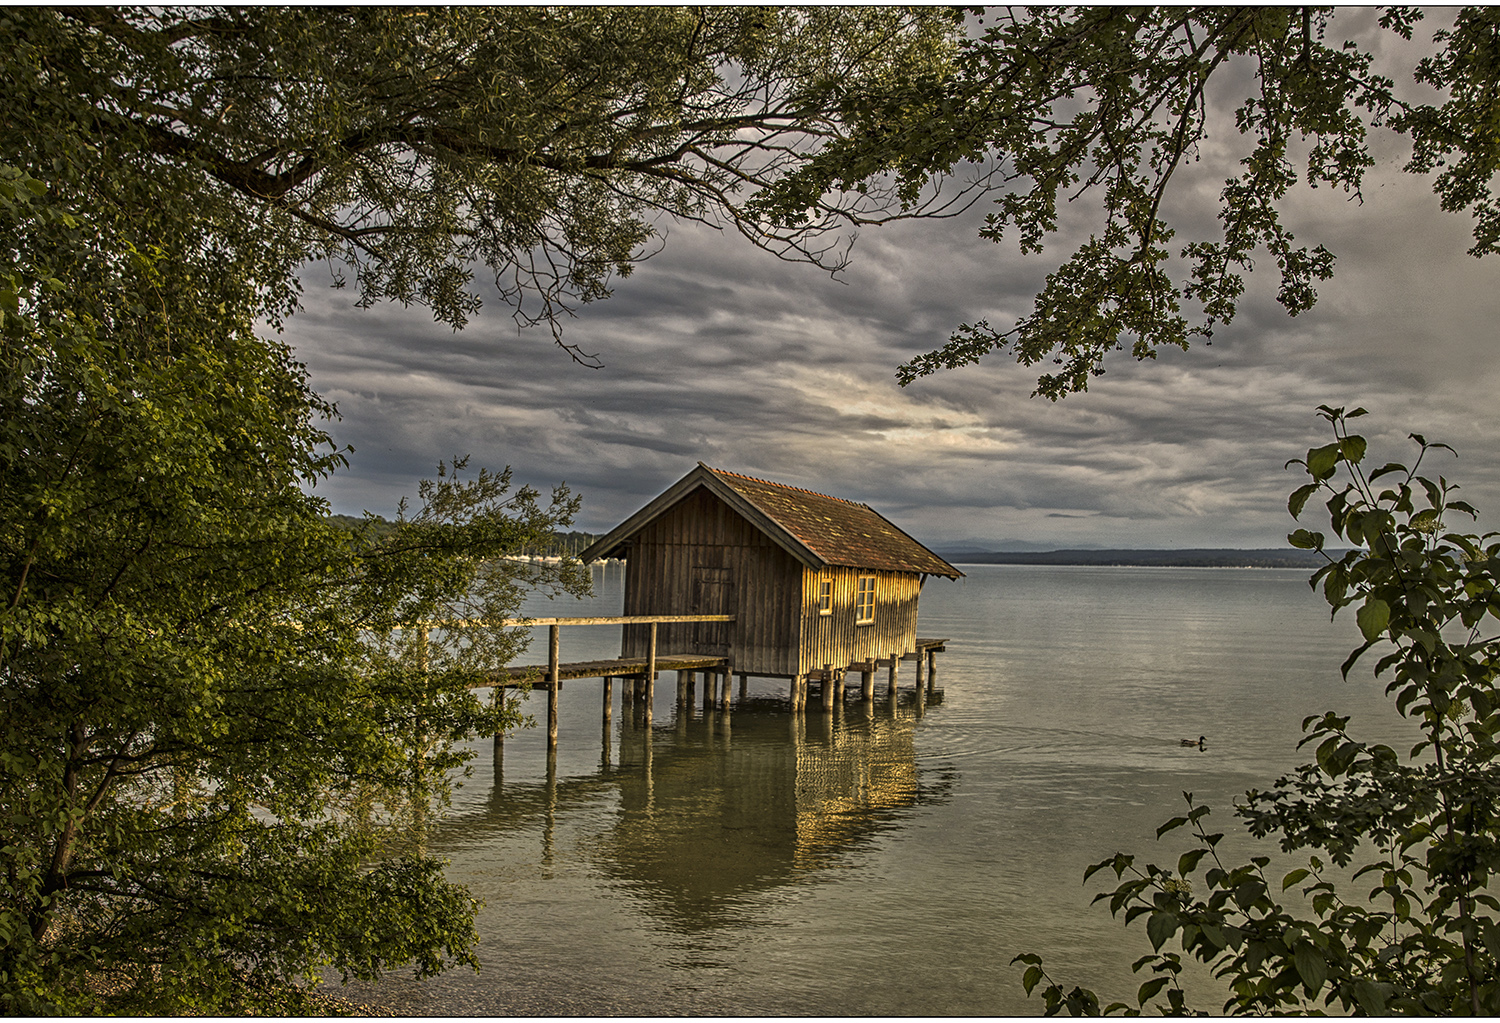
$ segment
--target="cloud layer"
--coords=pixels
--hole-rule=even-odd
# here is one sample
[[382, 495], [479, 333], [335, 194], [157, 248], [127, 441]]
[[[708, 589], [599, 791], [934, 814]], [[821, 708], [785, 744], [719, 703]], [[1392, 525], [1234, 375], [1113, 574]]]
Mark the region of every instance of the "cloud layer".
[[[1278, 546], [1291, 526], [1284, 497], [1300, 480], [1282, 465], [1327, 438], [1312, 410], [1319, 404], [1364, 405], [1373, 413], [1361, 422], [1378, 461], [1408, 457], [1410, 430], [1459, 449], [1433, 469], [1461, 482], [1470, 501], [1500, 514], [1500, 427], [1494, 409], [1500, 374], [1498, 263], [1468, 258], [1469, 222], [1440, 211], [1427, 183], [1398, 173], [1395, 154], [1381, 152], [1361, 205], [1330, 192], [1304, 192], [1287, 207], [1298, 241], [1327, 244], [1338, 256], [1338, 270], [1314, 309], [1293, 320], [1274, 303], [1274, 266], [1253, 276], [1236, 321], [1205, 345], [1138, 364], [1121, 352], [1087, 392], [1055, 403], [1029, 397], [1037, 373], [999, 356], [897, 388], [895, 365], [943, 343], [956, 324], [984, 317], [1000, 325], [1023, 313], [1051, 267], [1070, 250], [1065, 237], [1031, 258], [976, 237], [977, 217], [866, 230], [841, 281], [749, 248], [741, 239], [691, 225], [668, 225], [665, 249], [565, 326], [567, 340], [601, 356], [604, 369], [578, 367], [541, 330], [517, 334], [506, 310], [494, 304], [458, 335], [418, 310], [352, 308], [352, 296], [309, 274], [305, 306], [286, 331], [318, 390], [341, 407], [335, 437], [355, 448], [350, 469], [319, 487], [338, 511], [386, 513], [442, 458], [471, 453], [476, 465], [515, 466], [518, 478], [545, 488], [564, 480], [585, 498], [578, 529], [609, 529], [700, 461], [869, 503], [925, 542], [1020, 540], [1064, 546]], [[1181, 200], [1183, 224], [1211, 222], [1215, 192], [1225, 173], [1209, 158]], [[1064, 221], [1065, 236], [1088, 230], [1082, 209]]]

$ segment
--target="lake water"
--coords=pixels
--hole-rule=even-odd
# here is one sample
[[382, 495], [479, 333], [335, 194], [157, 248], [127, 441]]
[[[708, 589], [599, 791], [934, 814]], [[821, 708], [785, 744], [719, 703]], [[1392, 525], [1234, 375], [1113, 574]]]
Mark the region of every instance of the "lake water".
[[[1351, 617], [1334, 622], [1300, 570], [966, 566], [963, 581], [929, 580], [922, 595], [919, 635], [950, 638], [937, 660], [939, 697], [920, 707], [909, 700], [913, 661], [904, 664], [902, 701], [891, 707], [880, 672], [873, 706], [852, 697], [834, 712], [788, 713], [785, 682], [751, 679], [748, 699], [727, 715], [700, 710], [678, 714], [672, 673], [658, 680], [650, 738], [621, 707], [618, 681], [610, 728], [603, 728], [598, 680], [564, 684], [555, 775], [545, 757], [545, 692], [530, 699], [540, 727], [509, 738], [497, 778], [488, 740], [475, 744], [474, 769], [428, 846], [485, 905], [479, 916], [481, 973], [460, 969], [423, 983], [395, 975], [361, 996], [408, 1014], [710, 1014], [927, 1015], [1040, 1013], [1041, 1000], [1026, 998], [1011, 959], [1022, 950], [1042, 953], [1054, 978], [1135, 1004], [1130, 961], [1149, 950], [1139, 921], [1128, 930], [1091, 899], [1112, 874], [1081, 883], [1083, 868], [1120, 850], [1175, 864], [1180, 845], [1155, 839], [1155, 826], [1181, 812], [1184, 789], [1210, 805], [1231, 854], [1272, 853], [1240, 834], [1230, 811], [1234, 797], [1311, 758], [1296, 748], [1303, 716], [1332, 709], [1352, 715], [1355, 734], [1408, 747], [1415, 734], [1389, 710], [1367, 666], [1343, 682], [1338, 666], [1359, 640]], [[531, 603], [528, 615], [620, 614], [623, 581], [618, 567], [596, 571], [594, 599]], [[563, 629], [563, 661], [618, 655], [618, 626]], [[1200, 979], [1200, 1006], [1216, 1010], [1221, 1001]], [[1178, 742], [1206, 734], [1206, 752]]]

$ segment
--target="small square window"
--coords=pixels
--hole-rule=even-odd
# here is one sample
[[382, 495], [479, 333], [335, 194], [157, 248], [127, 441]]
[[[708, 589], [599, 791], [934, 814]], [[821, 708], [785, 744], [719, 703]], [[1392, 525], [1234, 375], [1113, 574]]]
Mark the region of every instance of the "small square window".
[[830, 615], [832, 611], [832, 580], [819, 580], [818, 610], [820, 615]]
[[875, 598], [875, 576], [863, 576], [858, 579], [856, 598], [856, 624], [868, 624], [874, 622]]

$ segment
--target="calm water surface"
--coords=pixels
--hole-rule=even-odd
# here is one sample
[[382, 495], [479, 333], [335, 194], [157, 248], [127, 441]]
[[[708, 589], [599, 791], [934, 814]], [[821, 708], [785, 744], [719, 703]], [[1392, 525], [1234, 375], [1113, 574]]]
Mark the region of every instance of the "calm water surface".
[[[1180, 846], [1155, 839], [1155, 826], [1181, 811], [1183, 790], [1210, 804], [1233, 852], [1250, 852], [1229, 811], [1234, 797], [1307, 759], [1295, 749], [1303, 716], [1331, 709], [1353, 714], [1356, 732], [1383, 741], [1411, 739], [1364, 670], [1344, 683], [1337, 667], [1358, 641], [1352, 618], [1333, 623], [1301, 570], [1154, 569], [967, 566], [963, 581], [929, 580], [922, 597], [920, 635], [951, 638], [938, 663], [939, 700], [889, 705], [881, 672], [873, 707], [851, 699], [831, 716], [815, 709], [798, 718], [785, 711], [785, 683], [756, 679], [731, 714], [676, 711], [674, 675], [659, 679], [650, 738], [622, 712], [617, 682], [611, 727], [604, 729], [597, 680], [564, 685], [557, 771], [549, 780], [542, 728], [509, 738], [498, 773], [486, 740], [430, 847], [485, 905], [479, 917], [481, 972], [458, 971], [421, 983], [394, 976], [363, 996], [410, 1014], [1037, 1014], [1009, 960], [1021, 950], [1043, 953], [1054, 978], [1134, 1003], [1129, 962], [1149, 949], [1139, 924], [1128, 930], [1089, 900], [1104, 884], [1081, 884], [1083, 868], [1119, 849], [1174, 863]], [[618, 567], [596, 572], [593, 600], [532, 603], [530, 615], [620, 614], [623, 581]], [[618, 655], [618, 626], [563, 629], [563, 661]], [[536, 694], [530, 709], [544, 724], [545, 693]], [[1178, 743], [1207, 734], [1207, 752]], [[1204, 1008], [1219, 1006], [1205, 984]]]

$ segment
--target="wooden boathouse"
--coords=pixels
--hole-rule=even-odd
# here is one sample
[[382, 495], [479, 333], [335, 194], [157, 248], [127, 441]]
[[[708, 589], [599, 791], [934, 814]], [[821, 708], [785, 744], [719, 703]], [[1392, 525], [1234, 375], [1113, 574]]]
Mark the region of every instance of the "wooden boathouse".
[[[624, 615], [732, 615], [729, 622], [663, 623], [655, 634], [658, 653], [724, 657], [728, 673], [789, 679], [794, 707], [805, 705], [807, 680], [831, 681], [852, 669], [864, 674], [866, 689], [875, 666], [913, 655], [930, 657], [943, 641], [917, 638], [918, 596], [928, 577], [961, 578], [962, 573], [865, 504], [710, 467], [702, 463], [582, 553], [582, 561], [622, 557], [626, 563]], [[644, 658], [652, 637], [646, 625], [625, 625], [621, 658]]]
[[[934, 691], [935, 657], [947, 640], [917, 636], [918, 597], [928, 577], [961, 578], [963, 574], [865, 504], [713, 468], [701, 464], [578, 556], [586, 563], [611, 557], [626, 561], [624, 615], [610, 617], [511, 619], [497, 625], [549, 627], [548, 664], [508, 667], [502, 676], [475, 685], [502, 694], [505, 688], [546, 689], [549, 760], [557, 742], [558, 693], [565, 680], [602, 678], [604, 722], [608, 731], [614, 678], [624, 680], [623, 702], [636, 705], [649, 732], [656, 675], [676, 670], [678, 707], [690, 706], [695, 675], [704, 675], [704, 706], [730, 710], [730, 677], [738, 674], [742, 699], [750, 676], [787, 679], [793, 711], [807, 707], [810, 681], [820, 683], [822, 708], [832, 710], [842, 698], [846, 672], [860, 673], [862, 700], [873, 701], [876, 667], [889, 669], [888, 698], [895, 707], [900, 661], [914, 656], [917, 704]], [[623, 625], [621, 657], [613, 660], [563, 663], [559, 652], [561, 626]], [[499, 758], [504, 736], [496, 735], [495, 750]]]

